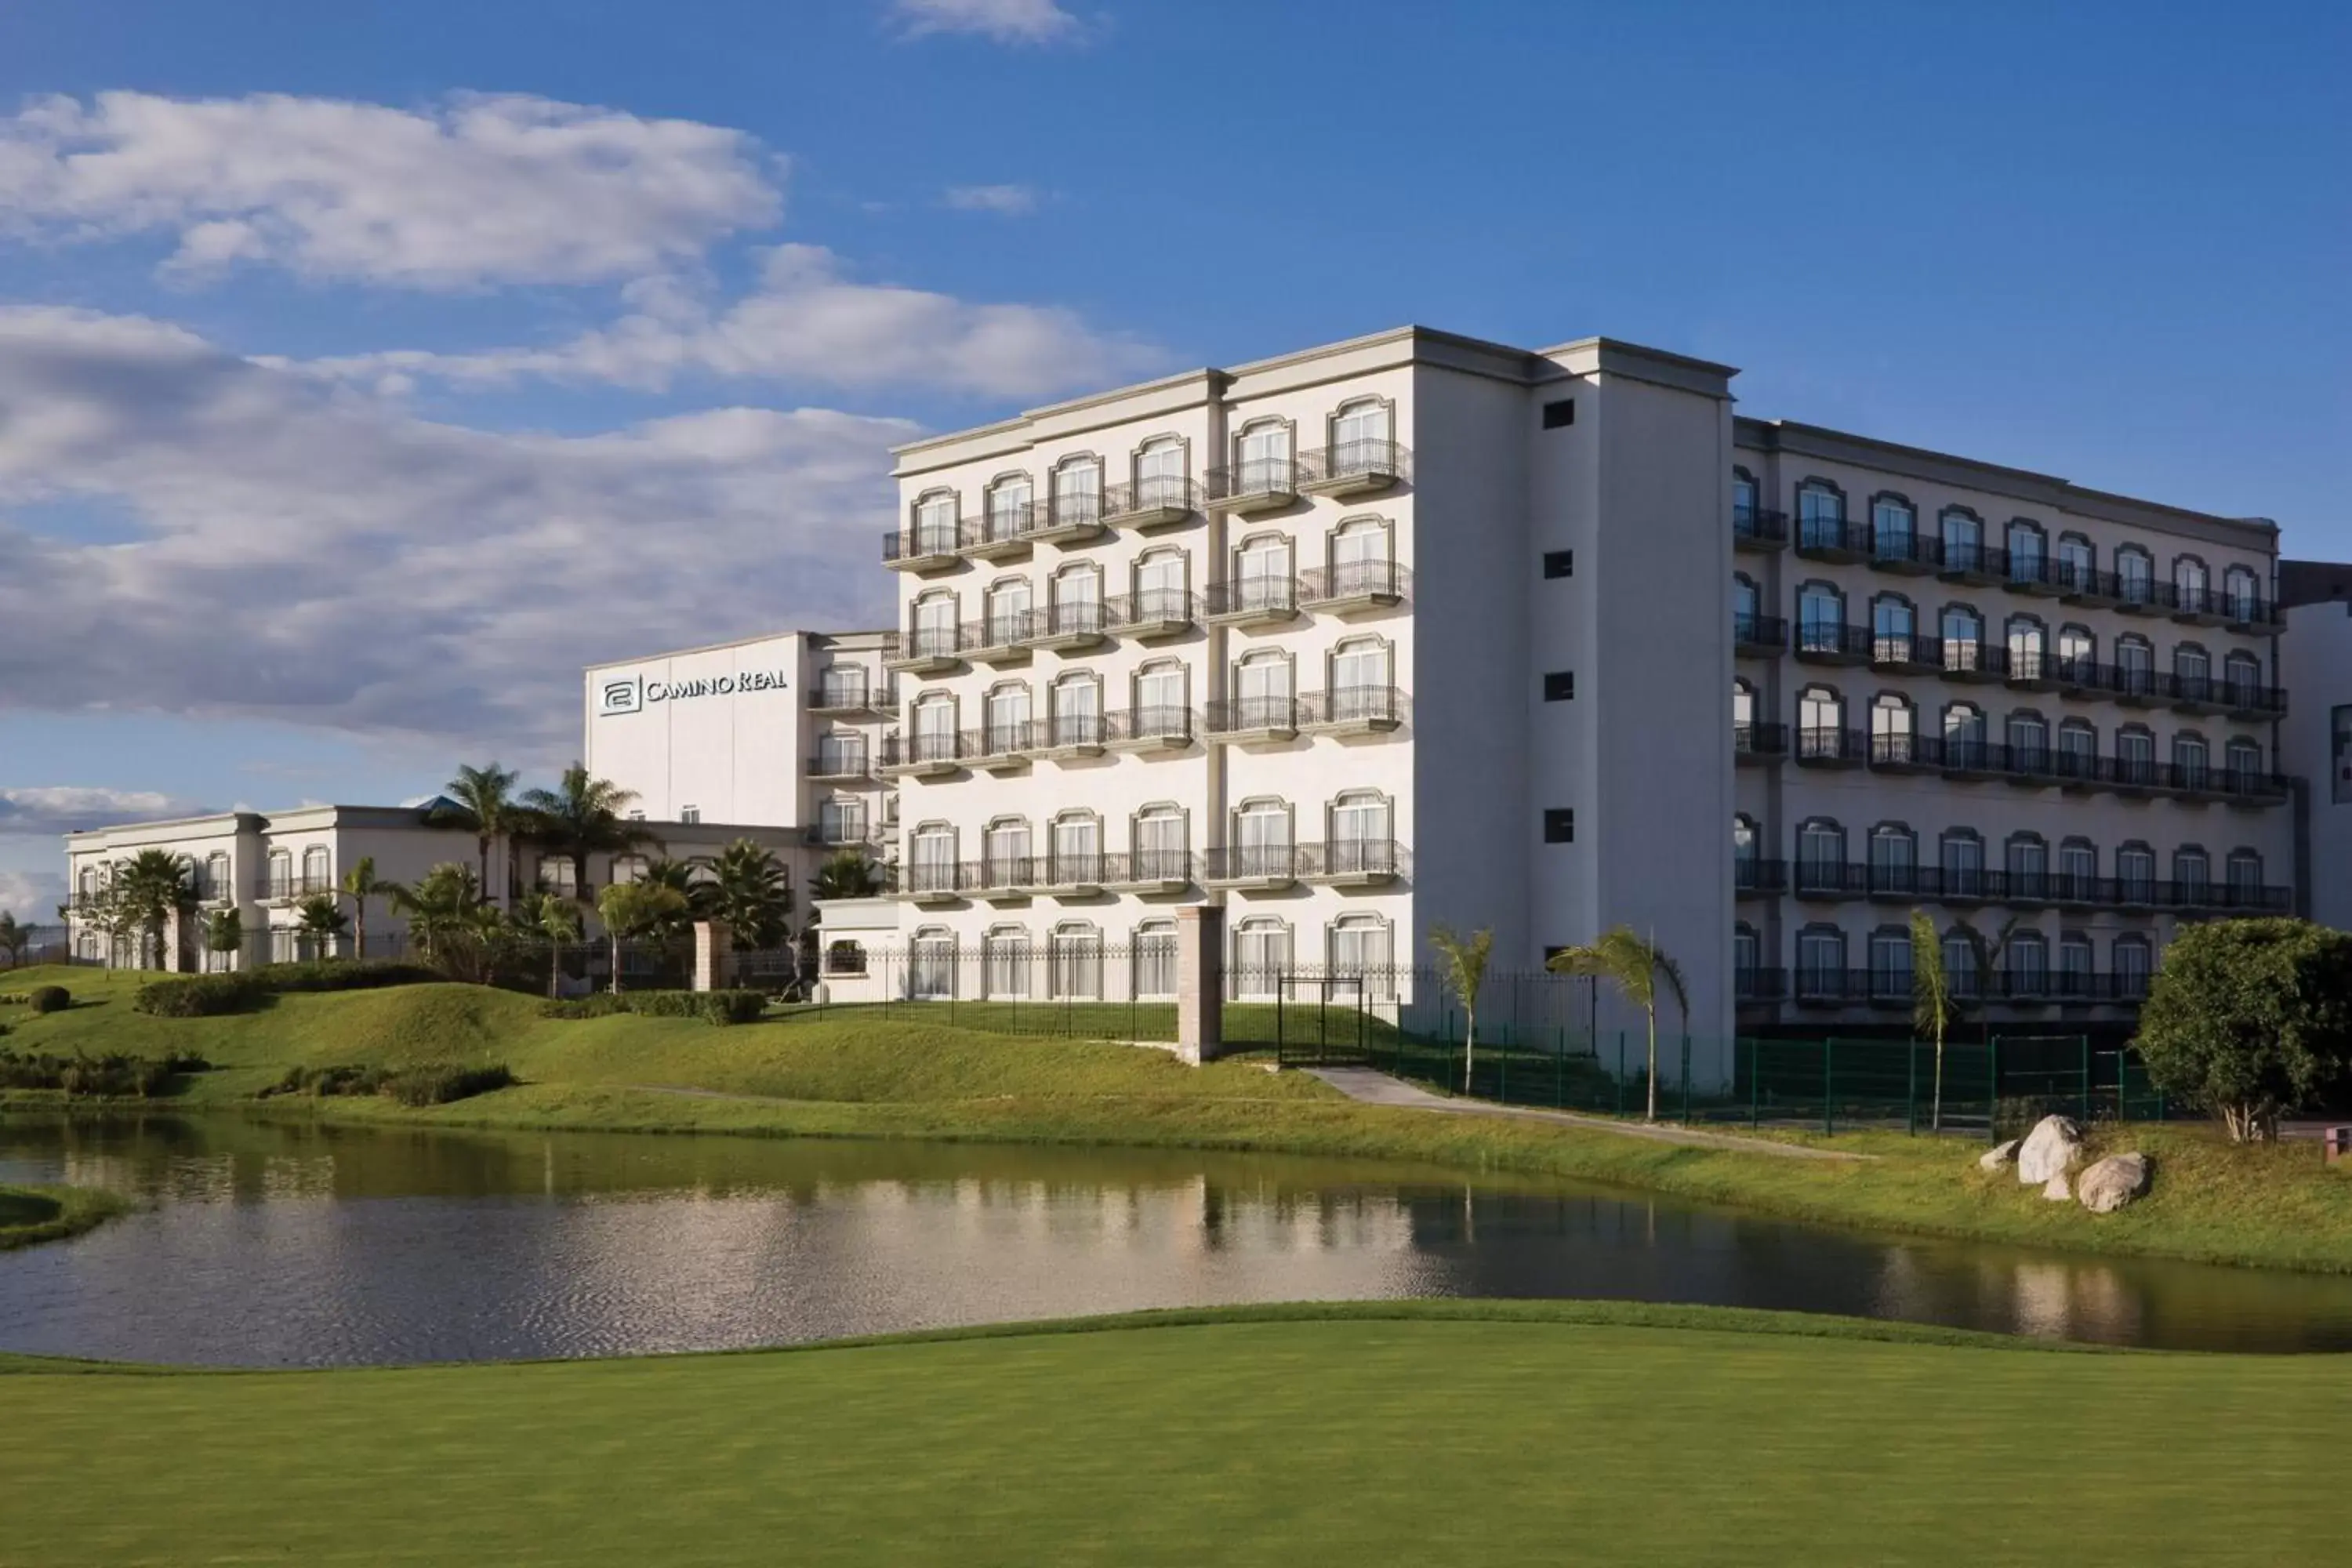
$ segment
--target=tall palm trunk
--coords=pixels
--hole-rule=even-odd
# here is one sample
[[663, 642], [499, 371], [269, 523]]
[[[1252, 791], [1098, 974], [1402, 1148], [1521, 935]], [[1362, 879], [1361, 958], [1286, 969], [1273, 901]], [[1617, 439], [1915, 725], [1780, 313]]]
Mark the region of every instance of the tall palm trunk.
[[1646, 1120], [1654, 1122], [1658, 1116], [1658, 1073], [1656, 1013], [1654, 1002], [1646, 1008], [1648, 1031], [1647, 1052], [1647, 1099]]
[[611, 989], [613, 994], [618, 995], [621, 992], [621, 940], [617, 931], [611, 931], [610, 938], [612, 961]]
[[1472, 1084], [1473, 1057], [1475, 1028], [1475, 1005], [1465, 1005], [1465, 1035], [1464, 1093], [1470, 1094]]
[[561, 961], [561, 940], [551, 941], [551, 959], [548, 994], [551, 1000], [559, 996], [559, 982]]

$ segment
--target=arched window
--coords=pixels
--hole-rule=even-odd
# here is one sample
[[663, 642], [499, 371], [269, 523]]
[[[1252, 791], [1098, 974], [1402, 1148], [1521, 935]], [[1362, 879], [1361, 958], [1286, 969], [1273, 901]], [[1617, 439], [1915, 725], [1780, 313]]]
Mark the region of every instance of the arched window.
[[1012, 474], [999, 479], [987, 490], [984, 529], [985, 538], [992, 542], [1017, 540], [1032, 531], [1034, 512], [1032, 484], [1028, 474]]
[[1056, 746], [1099, 744], [1103, 738], [1099, 677], [1088, 672], [1071, 672], [1057, 678], [1051, 689], [1051, 743]]
[[2184, 554], [2174, 557], [2172, 571], [2175, 607], [2184, 613], [2204, 613], [2218, 606], [2209, 603], [2209, 575], [2206, 564], [2199, 557]]
[[1149, 920], [1137, 925], [1132, 938], [1134, 995], [1138, 1001], [1173, 999], [1177, 991], [1177, 925], [1173, 920]]
[[2209, 700], [2219, 695], [2211, 689], [2211, 668], [2210, 656], [2205, 648], [2194, 643], [2182, 643], [2175, 646], [2173, 652], [2173, 668], [2177, 695], [2182, 700], [2193, 701]]
[[1025, 682], [1007, 681], [991, 689], [985, 698], [983, 744], [988, 756], [1001, 757], [1028, 750], [1033, 744], [1031, 692]]
[[909, 760], [919, 762], [950, 761], [958, 757], [958, 705], [952, 693], [931, 691], [918, 699], [912, 708], [913, 733]]
[[2061, 678], [2070, 681], [2087, 682], [2094, 679], [2097, 656], [2095, 637], [2086, 626], [2070, 624], [2062, 627], [2058, 635], [2056, 652]]
[[1389, 471], [1394, 460], [1391, 414], [1386, 400], [1360, 399], [1342, 405], [1331, 418], [1329, 470], [1332, 477], [1348, 474]]
[[1845, 958], [1846, 940], [1843, 931], [1832, 924], [1812, 924], [1801, 929], [1797, 942], [1798, 958], [1797, 995], [1803, 1000], [1832, 1001], [1843, 999], [1846, 993]]
[[951, 590], [942, 589], [928, 591], [915, 600], [908, 653], [917, 658], [950, 658], [961, 651], [959, 630], [960, 607], [958, 595]]
[[1337, 598], [1365, 595], [1391, 595], [1398, 591], [1391, 527], [1380, 518], [1357, 518], [1342, 523], [1329, 537], [1328, 563], [1330, 576], [1328, 596]]
[[1759, 490], [1756, 478], [1744, 468], [1736, 467], [1733, 479], [1733, 516], [1735, 531], [1738, 533], [1752, 533], [1757, 527], [1760, 506]]
[[1138, 451], [1135, 458], [1136, 510], [1141, 511], [1181, 507], [1189, 510], [1192, 505], [1185, 444], [1179, 437], [1164, 437], [1147, 441]]
[[1191, 733], [1188, 668], [1180, 658], [1154, 660], [1139, 668], [1133, 679], [1133, 729], [1136, 736], [1186, 737]]
[[865, 801], [853, 796], [834, 796], [821, 800], [818, 808], [818, 827], [820, 841], [829, 845], [846, 845], [865, 842], [866, 838], [866, 809]]
[[2145, 842], [2130, 841], [2118, 847], [2116, 857], [2117, 891], [2123, 901], [2140, 904], [2152, 903], [2155, 898], [2156, 856]]
[[306, 847], [303, 853], [302, 875], [305, 893], [320, 893], [331, 890], [333, 885], [329, 850], [325, 846], [314, 845]]
[[1189, 819], [1181, 806], [1164, 803], [1146, 806], [1137, 813], [1130, 828], [1136, 861], [1135, 880], [1189, 880], [1192, 873], [1189, 843]]
[[2004, 847], [2004, 869], [2009, 884], [2008, 892], [2011, 900], [2042, 900], [2048, 897], [2049, 856], [2047, 843], [2038, 833], [2020, 832], [2011, 835]]
[[1243, 802], [1234, 812], [1231, 853], [1234, 862], [1232, 875], [1241, 878], [1288, 877], [1296, 872], [1291, 809], [1287, 802], [1270, 796]]
[[2203, 848], [2193, 846], [2182, 846], [2174, 851], [2171, 867], [2176, 903], [2189, 906], [2202, 905], [2209, 901], [2211, 890], [2210, 857]]
[[1898, 694], [1885, 691], [1873, 699], [1871, 712], [1872, 738], [1872, 762], [1878, 765], [1905, 765], [1916, 760], [1916, 717], [1912, 702]]
[[1754, 819], [1744, 814], [1734, 814], [1733, 829], [1736, 889], [1753, 889], [1757, 885], [1757, 868], [1760, 858], [1757, 826]]
[[2116, 741], [2115, 767], [2116, 782], [2146, 787], [2155, 783], [2155, 742], [2152, 731], [2143, 725], [2131, 724], [2119, 727]]
[[2038, 930], [2025, 929], [2014, 932], [2002, 957], [2002, 984], [2008, 994], [2022, 999], [2036, 999], [2048, 995], [2050, 985], [2047, 938]]
[[915, 999], [948, 999], [955, 995], [958, 951], [954, 936], [941, 926], [919, 927], [909, 942], [908, 994]]
[[1798, 836], [1798, 884], [1800, 891], [1842, 891], [1844, 884], [1845, 837], [1843, 828], [1834, 819], [1815, 816], [1801, 825]]
[[1880, 664], [1906, 664], [1915, 661], [1916, 612], [1910, 601], [1899, 595], [1880, 594], [1872, 600], [1873, 660]]
[[1293, 568], [1292, 542], [1286, 534], [1262, 533], [1244, 540], [1234, 552], [1232, 603], [1223, 607], [1234, 611], [1276, 611], [1294, 608], [1297, 597]]
[[1292, 667], [1288, 655], [1275, 649], [1259, 649], [1244, 656], [1234, 668], [1234, 730], [1285, 729], [1296, 726], [1297, 717]]
[[2041, 620], [2030, 616], [2013, 616], [2007, 621], [2006, 631], [2008, 674], [2011, 679], [2037, 680], [2045, 677], [2046, 629]]
[[2259, 657], [2241, 649], [2227, 656], [2223, 666], [2229, 702], [2237, 707], [2252, 707], [2259, 700], [2259, 694], [2263, 684], [2263, 672]]
[[[1377, 694], [1384, 698], [1392, 686], [1390, 647], [1379, 637], [1356, 637], [1338, 643], [1329, 657], [1329, 689], [1333, 704], [1332, 718], [1351, 717], [1369, 710], [1365, 706]], [[1386, 713], [1387, 704], [1381, 704], [1381, 712]]]
[[1271, 999], [1278, 994], [1282, 979], [1291, 967], [1291, 937], [1288, 923], [1273, 917], [1253, 917], [1243, 921], [1233, 930], [1234, 994], [1240, 999]]
[[1825, 480], [1809, 479], [1798, 487], [1800, 547], [1829, 549], [1843, 548], [1844, 542], [1844, 497], [1841, 489]]
[[1870, 995], [1876, 1000], [1908, 999], [1913, 992], [1913, 952], [1909, 931], [1899, 926], [1881, 926], [1871, 932], [1869, 939]]
[[2118, 547], [2114, 555], [2116, 570], [2117, 596], [2126, 603], [2142, 605], [2152, 604], [2154, 596], [2154, 561], [2148, 551], [2135, 545]]
[[1982, 977], [1979, 972], [1978, 949], [1965, 931], [1956, 927], [1944, 934], [1941, 944], [1943, 961], [1948, 984], [1954, 996], [1963, 1000], [1974, 1000], [1982, 994]]
[[950, 894], [957, 889], [957, 830], [946, 824], [930, 823], [919, 826], [908, 837], [908, 891], [915, 893]]
[[1331, 926], [1327, 938], [1328, 971], [1335, 977], [1354, 977], [1360, 982], [1365, 995], [1387, 995], [1392, 989], [1391, 923], [1385, 919], [1369, 914], [1352, 914], [1340, 917]]
[[2046, 534], [2042, 527], [2029, 519], [2011, 519], [2007, 526], [2005, 541], [2008, 556], [2009, 578], [2012, 583], [2042, 584], [2049, 581]]
[[215, 851], [206, 855], [202, 880], [203, 897], [212, 900], [234, 900], [231, 858], [227, 853]]
[[1819, 685], [1806, 687], [1799, 697], [1800, 757], [1835, 758], [1844, 755], [1843, 698], [1834, 689]]
[[268, 853], [268, 863], [269, 896], [276, 898], [297, 896], [300, 889], [295, 877], [293, 855], [289, 849], [275, 848]]
[[1052, 855], [1049, 880], [1055, 887], [1098, 886], [1104, 879], [1100, 817], [1089, 810], [1071, 809], [1056, 814], [1052, 826]]
[[2097, 730], [2090, 721], [2079, 719], [2070, 719], [2062, 722], [2057, 732], [2057, 763], [2065, 776], [2090, 779], [2095, 773], [2097, 750]]
[[2134, 634], [2126, 634], [2117, 638], [2115, 645], [2117, 689], [2124, 693], [2143, 696], [2153, 696], [2156, 690], [2154, 647], [2147, 638]]
[[1759, 1000], [1759, 973], [1761, 966], [1761, 945], [1756, 928], [1742, 921], [1734, 926], [1734, 978], [1736, 1001], [1743, 1003]]
[[1334, 873], [1393, 872], [1397, 869], [1390, 801], [1375, 790], [1351, 790], [1336, 796], [1329, 808], [1328, 841], [1329, 870]]
[[1030, 994], [1030, 936], [1024, 926], [1012, 924], [991, 927], [982, 939], [982, 974], [983, 997], [996, 1000], [1025, 999]]
[[2050, 732], [2047, 721], [2040, 713], [2029, 710], [2012, 710], [2005, 721], [2006, 743], [2010, 752], [2009, 764], [2011, 772], [2041, 773], [2048, 769]]
[[1869, 839], [1870, 890], [1874, 894], [1891, 893], [1909, 895], [1918, 891], [1916, 834], [1902, 824], [1885, 823], [1873, 828]]
[[1099, 459], [1089, 456], [1066, 458], [1053, 469], [1050, 500], [1052, 524], [1055, 529], [1099, 523], [1102, 513], [1102, 466]]
[[2193, 790], [2208, 788], [2212, 781], [2210, 776], [2210, 756], [2209, 742], [2202, 734], [2193, 731], [2177, 731], [2172, 740], [2172, 762], [2178, 787]]
[[1983, 523], [1976, 514], [1962, 508], [1948, 508], [1939, 516], [1943, 567], [1950, 571], [1979, 572], [1985, 568]]
[[1752, 685], [1745, 679], [1736, 678], [1733, 683], [1733, 719], [1736, 751], [1745, 752], [1752, 750], [1756, 743], [1755, 727], [1757, 721], [1756, 693]]
[[1052, 600], [1048, 612], [1050, 632], [1056, 635], [1098, 634], [1104, 629], [1101, 572], [1092, 563], [1073, 563], [1060, 568], [1051, 580]]
[[1295, 483], [1291, 428], [1285, 421], [1265, 420], [1246, 425], [1234, 439], [1236, 467], [1234, 494], [1250, 494], [1289, 490]]
[[1030, 824], [1024, 818], [1010, 816], [991, 821], [983, 830], [982, 883], [986, 889], [1009, 890], [1023, 887], [1034, 881], [1031, 868], [1032, 846]]
[[2056, 554], [2058, 585], [2066, 592], [2087, 594], [2096, 591], [2095, 550], [2085, 535], [2071, 531], [2060, 535]]
[[922, 555], [952, 553], [958, 547], [960, 506], [957, 493], [951, 490], [934, 490], [922, 495], [914, 502], [912, 528], [915, 537], [914, 553]]
[[1903, 497], [1890, 493], [1882, 493], [1873, 498], [1871, 504], [1873, 557], [1884, 561], [1910, 562], [1917, 557], [1916, 509]]
[[829, 731], [817, 738], [817, 773], [826, 777], [854, 777], [866, 773], [866, 738], [860, 731]]
[[1941, 613], [1940, 629], [1943, 641], [1944, 668], [1950, 671], [1977, 671], [1985, 668], [1983, 617], [1971, 605], [1948, 605]]
[[2229, 788], [2241, 793], [2250, 792], [2264, 783], [2266, 772], [2261, 743], [2250, 738], [2238, 736], [2230, 742], [2225, 752]]
[[2061, 996], [2089, 1000], [2094, 991], [2095, 962], [2094, 943], [2088, 935], [2079, 931], [2067, 931], [2061, 933], [2058, 948], [2057, 988]]
[[1192, 620], [1192, 605], [1189, 579], [1189, 554], [1184, 551], [1164, 547], [1146, 552], [1137, 559], [1132, 569], [1133, 615], [1123, 618], [1127, 624], [1140, 627], [1183, 625]]
[[2146, 998], [2152, 967], [2152, 947], [2145, 936], [2131, 934], [2115, 937], [2111, 950], [2111, 960], [2115, 986], [2118, 1000], [2138, 1001]]
[[1800, 650], [1837, 653], [1844, 651], [1845, 602], [1843, 593], [1831, 584], [1820, 581], [1808, 582], [1800, 589]]
[[1939, 852], [1945, 897], [1981, 898], [1985, 896], [1983, 840], [1973, 829], [1954, 828], [1946, 830], [1939, 838]]
[[985, 646], [994, 648], [1007, 647], [1032, 635], [1032, 592], [1027, 578], [1007, 578], [992, 585], [986, 595], [984, 614], [987, 625], [982, 637]]
[[2231, 566], [2224, 573], [2223, 590], [2227, 615], [2232, 622], [2242, 624], [2253, 623], [2262, 617], [2259, 583], [2254, 572], [2243, 566]]
[[2263, 867], [2261, 853], [2250, 848], [2241, 848], [2231, 852], [2226, 862], [2226, 875], [2230, 903], [2234, 908], [2244, 910], [2260, 910], [2263, 904]]
[[649, 858], [643, 854], [627, 853], [614, 857], [611, 868], [611, 881], [614, 886], [630, 885], [645, 879], [650, 868]]
[[1985, 752], [1988, 739], [1985, 716], [1981, 709], [1970, 702], [1954, 702], [1947, 705], [1943, 716], [1943, 737], [1946, 765], [1981, 769], [1989, 762]]

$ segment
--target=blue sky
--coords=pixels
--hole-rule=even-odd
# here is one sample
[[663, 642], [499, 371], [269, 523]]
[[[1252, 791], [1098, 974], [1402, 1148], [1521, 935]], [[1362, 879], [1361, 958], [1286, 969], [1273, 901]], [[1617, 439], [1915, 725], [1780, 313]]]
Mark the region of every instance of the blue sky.
[[583, 661], [785, 625], [855, 626], [883, 612], [887, 445], [1095, 385], [1273, 353], [1411, 321], [1530, 345], [1600, 331], [1738, 364], [1742, 408], [1958, 451], [2185, 505], [2277, 518], [2292, 554], [2352, 555], [2352, 521], [2334, 471], [2351, 445], [2352, 191], [2352, 12], [2339, 5], [1315, 5], [973, 0], [357, 6], [94, 3], [0, 12], [0, 908], [53, 902], [59, 826], [182, 809], [404, 797], [493, 754], [540, 771], [570, 756]]

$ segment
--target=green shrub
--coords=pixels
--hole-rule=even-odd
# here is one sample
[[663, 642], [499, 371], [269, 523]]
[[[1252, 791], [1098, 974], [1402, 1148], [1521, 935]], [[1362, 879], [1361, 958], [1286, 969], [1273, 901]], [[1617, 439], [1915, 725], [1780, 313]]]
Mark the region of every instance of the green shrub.
[[43, 985], [35, 988], [27, 994], [27, 1002], [33, 1013], [41, 1015], [63, 1011], [71, 1006], [71, 995], [65, 987], [55, 985]]
[[600, 990], [582, 998], [561, 1000], [551, 999], [541, 1003], [539, 1010], [541, 1016], [559, 1019], [576, 1020], [607, 1016], [629, 1011], [625, 999]]
[[139, 1013], [161, 1017], [192, 1017], [221, 1016], [247, 1011], [257, 1005], [268, 993], [250, 973], [236, 973], [159, 980], [142, 986], [133, 997], [132, 1010]]
[[407, 1106], [421, 1107], [447, 1103], [510, 1086], [516, 1080], [504, 1064], [477, 1067], [445, 1063], [425, 1064], [399, 1069], [350, 1065], [290, 1068], [278, 1083], [260, 1091], [260, 1099], [299, 1094], [318, 1097], [347, 1097], [388, 1096]]
[[274, 994], [324, 992], [373, 988], [442, 981], [447, 977], [425, 966], [388, 960], [338, 960], [269, 963], [245, 973], [266, 991]]
[[0, 1052], [0, 1088], [59, 1090], [69, 1096], [154, 1098], [167, 1092], [175, 1075], [205, 1069], [209, 1064], [196, 1057], [141, 1058], [116, 1053], [95, 1057], [79, 1053], [72, 1057]]
[[542, 1016], [572, 1020], [608, 1016], [621, 1012], [650, 1016], [698, 1018], [720, 1026], [758, 1021], [764, 1013], [768, 997], [757, 990], [736, 989], [709, 992], [673, 990], [640, 990], [615, 994], [603, 991], [577, 1000], [544, 1002], [540, 1010]]

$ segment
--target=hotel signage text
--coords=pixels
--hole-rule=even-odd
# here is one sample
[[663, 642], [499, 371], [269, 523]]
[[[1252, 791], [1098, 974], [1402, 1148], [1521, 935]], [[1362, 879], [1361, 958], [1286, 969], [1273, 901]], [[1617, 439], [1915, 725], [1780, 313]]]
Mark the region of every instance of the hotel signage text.
[[714, 677], [703, 677], [667, 682], [635, 676], [606, 679], [600, 683], [598, 710], [601, 717], [638, 712], [656, 703], [786, 690], [790, 682], [782, 670], [754, 670]]

